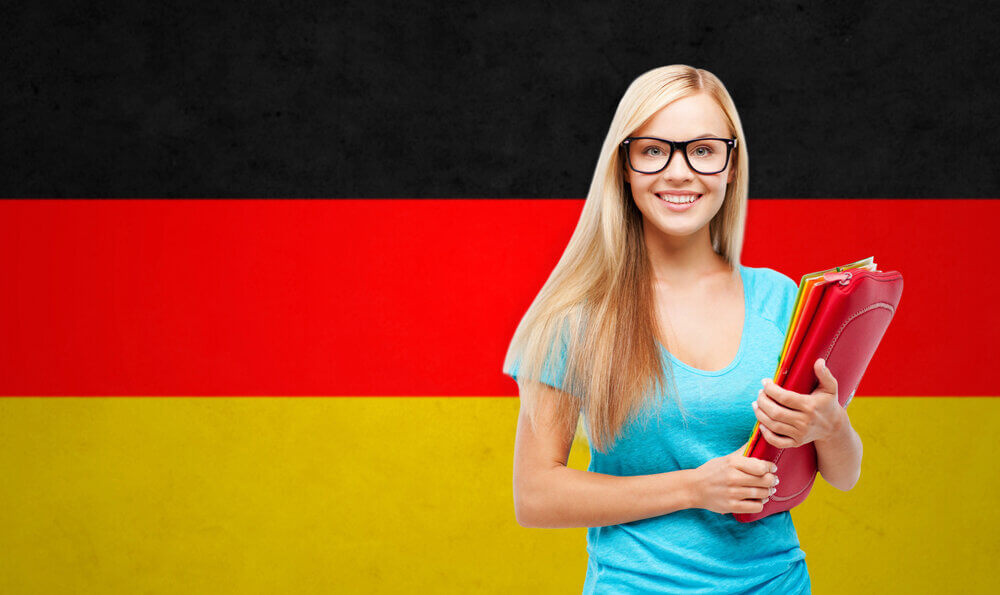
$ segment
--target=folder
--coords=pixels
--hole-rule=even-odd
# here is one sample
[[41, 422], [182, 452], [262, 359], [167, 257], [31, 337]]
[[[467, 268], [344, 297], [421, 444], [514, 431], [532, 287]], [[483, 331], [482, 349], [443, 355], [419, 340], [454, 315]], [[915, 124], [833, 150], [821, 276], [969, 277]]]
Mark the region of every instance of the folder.
[[[878, 271], [873, 256], [850, 264], [808, 274], [802, 277], [777, 368], [773, 380], [776, 385], [801, 394], [811, 394], [819, 384], [813, 367], [816, 359], [823, 358], [838, 384], [838, 401], [845, 408], [852, 398], [898, 307], [903, 287], [903, 277], [899, 271]], [[739, 522], [749, 522], [790, 509], [804, 501], [814, 482], [818, 469], [817, 454], [813, 443], [791, 448], [777, 448], [765, 440], [756, 422], [743, 455], [776, 463], [779, 483], [760, 513], [733, 513]]]

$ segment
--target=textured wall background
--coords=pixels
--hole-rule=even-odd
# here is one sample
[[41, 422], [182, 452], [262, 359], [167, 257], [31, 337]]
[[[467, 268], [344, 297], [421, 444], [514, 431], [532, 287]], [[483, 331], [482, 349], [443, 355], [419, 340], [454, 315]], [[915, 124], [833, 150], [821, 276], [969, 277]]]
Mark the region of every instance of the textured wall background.
[[582, 1], [560, 6], [534, 2], [405, 3], [364, 1], [211, 3], [134, 1], [17, 3], [6, 8], [2, 53], [0, 197], [147, 197], [556, 198], [585, 196], [600, 145], [619, 98], [636, 75], [660, 65], [683, 63], [712, 70], [726, 84], [741, 114], [751, 156], [751, 197], [881, 197], [1000, 197], [996, 164], [1000, 149], [995, 133], [1000, 50], [994, 42], [1000, 8], [989, 2], [618, 2]]

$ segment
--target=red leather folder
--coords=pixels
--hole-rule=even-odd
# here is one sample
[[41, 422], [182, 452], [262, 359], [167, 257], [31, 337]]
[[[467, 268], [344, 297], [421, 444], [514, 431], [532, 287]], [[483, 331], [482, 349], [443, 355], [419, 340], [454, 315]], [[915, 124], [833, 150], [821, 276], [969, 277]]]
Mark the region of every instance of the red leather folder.
[[[877, 271], [856, 269], [843, 272], [825, 273], [823, 281], [816, 284], [810, 292], [822, 291], [813, 311], [804, 307], [802, 316], [791, 324], [797, 329], [802, 325], [808, 325], [795, 351], [790, 350], [778, 367], [775, 383], [789, 390], [808, 395], [820, 384], [813, 368], [816, 358], [824, 358], [827, 366], [837, 380], [839, 402], [844, 408], [849, 403], [898, 306], [903, 287], [903, 276], [897, 271]], [[817, 473], [817, 454], [813, 443], [782, 449], [767, 443], [757, 423], [744, 455], [774, 462], [778, 467], [779, 485], [760, 513], [733, 513], [739, 522], [749, 522], [790, 509], [804, 501], [811, 489]]]

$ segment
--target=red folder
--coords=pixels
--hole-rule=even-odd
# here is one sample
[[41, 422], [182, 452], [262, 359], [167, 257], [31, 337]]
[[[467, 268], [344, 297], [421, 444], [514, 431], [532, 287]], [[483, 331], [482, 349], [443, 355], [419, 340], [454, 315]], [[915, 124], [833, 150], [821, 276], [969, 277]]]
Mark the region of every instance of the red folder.
[[[844, 408], [849, 403], [898, 306], [903, 287], [903, 276], [897, 271], [884, 272], [875, 270], [874, 263], [870, 259], [825, 272], [805, 276], [786, 338], [786, 346], [774, 378], [775, 384], [800, 394], [810, 394], [820, 384], [813, 368], [816, 358], [824, 358], [827, 366], [837, 380], [839, 402]], [[778, 467], [779, 484], [760, 513], [733, 513], [739, 522], [749, 522], [790, 509], [805, 500], [814, 482], [817, 472], [817, 454], [813, 443], [791, 448], [777, 448], [766, 441], [760, 431], [758, 421], [755, 425], [744, 455], [774, 462]], [[866, 262], [871, 263], [865, 268], [848, 268]]]

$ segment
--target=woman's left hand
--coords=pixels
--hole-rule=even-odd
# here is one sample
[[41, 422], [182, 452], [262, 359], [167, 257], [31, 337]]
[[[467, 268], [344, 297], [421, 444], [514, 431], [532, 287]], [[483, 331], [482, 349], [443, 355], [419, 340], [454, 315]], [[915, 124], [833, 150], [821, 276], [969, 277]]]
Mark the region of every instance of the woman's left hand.
[[764, 386], [753, 405], [761, 432], [767, 442], [778, 448], [798, 447], [817, 440], [822, 441], [831, 437], [840, 429], [846, 415], [844, 408], [839, 404], [837, 382], [823, 360], [818, 358], [813, 366], [820, 385], [810, 394], [803, 394], [784, 389], [769, 379], [763, 379]]

